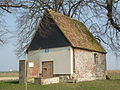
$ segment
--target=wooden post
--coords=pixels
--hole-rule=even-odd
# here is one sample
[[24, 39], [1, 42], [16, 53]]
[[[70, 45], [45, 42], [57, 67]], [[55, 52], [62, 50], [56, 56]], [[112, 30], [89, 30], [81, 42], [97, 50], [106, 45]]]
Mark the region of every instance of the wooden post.
[[26, 74], [27, 74], [26, 71], [26, 60], [20, 60], [19, 63], [19, 83], [22, 84], [26, 84], [26, 79], [27, 81]]

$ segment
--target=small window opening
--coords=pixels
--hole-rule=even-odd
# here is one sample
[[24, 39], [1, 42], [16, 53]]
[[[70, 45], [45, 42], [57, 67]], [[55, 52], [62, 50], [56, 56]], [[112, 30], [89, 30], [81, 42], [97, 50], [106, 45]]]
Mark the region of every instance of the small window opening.
[[98, 54], [95, 53], [94, 56], [94, 60], [95, 64], [98, 64]]
[[49, 49], [45, 49], [45, 53], [48, 53], [49, 51]]

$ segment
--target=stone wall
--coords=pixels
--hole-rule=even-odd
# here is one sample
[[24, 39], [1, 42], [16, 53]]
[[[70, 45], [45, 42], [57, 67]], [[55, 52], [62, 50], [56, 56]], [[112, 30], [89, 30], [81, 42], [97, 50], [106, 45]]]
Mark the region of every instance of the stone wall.
[[56, 83], [59, 83], [59, 77], [53, 77], [51, 78], [45, 78], [47, 79], [39, 78], [35, 78], [35, 83], [38, 84], [44, 85]]
[[[93, 80], [100, 79], [105, 79], [106, 73], [105, 75], [106, 67], [106, 63], [104, 62], [106, 62], [105, 58], [106, 60], [106, 55], [102, 53], [95, 52], [84, 50], [78, 49], [74, 49], [74, 60], [75, 58], [74, 63], [74, 73], [75, 74], [71, 75], [71, 79], [72, 78], [76, 80], [76, 82], [83, 81]], [[98, 55], [98, 63], [96, 64], [95, 65], [94, 54], [97, 53]]]

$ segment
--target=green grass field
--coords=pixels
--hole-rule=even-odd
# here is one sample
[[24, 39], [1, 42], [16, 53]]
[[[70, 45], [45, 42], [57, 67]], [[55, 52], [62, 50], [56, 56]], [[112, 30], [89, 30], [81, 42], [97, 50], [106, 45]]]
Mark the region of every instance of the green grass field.
[[[108, 76], [112, 79], [110, 80], [100, 80], [92, 81], [88, 81], [77, 83], [62, 83], [56, 84], [44, 85], [28, 84], [28, 90], [120, 90], [120, 71], [119, 74], [117, 70], [116, 72], [111, 71], [109, 73], [108, 71]], [[20, 85], [17, 81], [15, 82], [11, 81], [13, 82], [0, 82], [0, 90], [25, 90], [25, 85]]]
[[120, 79], [120, 70], [109, 70], [108, 69], [107, 74], [110, 78], [111, 79]]
[[[28, 84], [28, 90], [120, 90], [120, 80], [98, 80], [96, 81], [91, 81], [76, 83], [64, 83], [54, 84], [46, 85], [42, 85]], [[19, 82], [0, 82], [0, 90], [25, 90], [25, 85], [21, 85], [17, 83]]]

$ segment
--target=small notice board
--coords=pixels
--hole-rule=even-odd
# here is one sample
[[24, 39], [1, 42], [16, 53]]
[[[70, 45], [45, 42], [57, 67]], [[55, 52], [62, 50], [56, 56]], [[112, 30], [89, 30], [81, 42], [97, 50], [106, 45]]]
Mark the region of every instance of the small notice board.
[[34, 67], [34, 63], [33, 62], [29, 62], [28, 66], [30, 67]]

